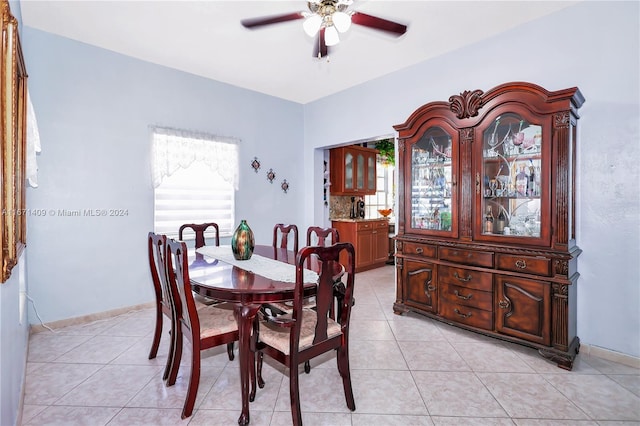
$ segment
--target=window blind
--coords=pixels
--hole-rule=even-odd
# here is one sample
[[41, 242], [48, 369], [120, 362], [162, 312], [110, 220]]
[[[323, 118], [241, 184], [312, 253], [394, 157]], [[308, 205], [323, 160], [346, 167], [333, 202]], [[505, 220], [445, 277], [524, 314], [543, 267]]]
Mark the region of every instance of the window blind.
[[[158, 186], [154, 188], [154, 228], [156, 233], [164, 234], [171, 238], [178, 238], [178, 231], [181, 225], [188, 223], [197, 223], [214, 222], [218, 224], [221, 238], [231, 236], [234, 229], [234, 201], [235, 193], [234, 184], [225, 179], [203, 160], [197, 158], [186, 167], [181, 167], [171, 174], [164, 177]], [[184, 232], [183, 239], [194, 239], [194, 234], [189, 230]], [[205, 238], [212, 237], [214, 232], [206, 232]], [[181, 149], [189, 149], [188, 145], [182, 144]], [[197, 149], [196, 143], [193, 149]]]

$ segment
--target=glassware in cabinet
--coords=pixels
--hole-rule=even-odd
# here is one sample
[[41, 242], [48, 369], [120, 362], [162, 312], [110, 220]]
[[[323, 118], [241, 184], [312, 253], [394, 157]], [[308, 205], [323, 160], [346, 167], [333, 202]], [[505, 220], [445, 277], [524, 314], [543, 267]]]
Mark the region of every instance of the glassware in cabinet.
[[495, 216], [490, 225], [484, 219], [482, 229], [482, 235], [500, 234], [505, 235], [536, 238], [540, 238], [541, 198], [542, 154], [543, 150], [542, 125], [528, 120], [515, 112], [500, 114], [482, 133], [482, 168], [481, 172], [482, 184], [480, 188], [481, 203], [480, 212], [486, 212], [491, 210]]
[[452, 132], [448, 132], [438, 126], [432, 126], [414, 143], [410, 145], [411, 176], [410, 213], [407, 223], [411, 229], [451, 232], [455, 229], [455, 218], [454, 214], [455, 198], [456, 167], [455, 154]]

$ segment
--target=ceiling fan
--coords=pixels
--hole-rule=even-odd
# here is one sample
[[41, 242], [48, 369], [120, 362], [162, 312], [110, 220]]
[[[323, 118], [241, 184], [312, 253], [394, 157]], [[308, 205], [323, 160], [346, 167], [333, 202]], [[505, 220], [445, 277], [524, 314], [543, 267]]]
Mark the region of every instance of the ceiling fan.
[[387, 32], [395, 36], [400, 36], [406, 32], [407, 26], [402, 24], [349, 9], [354, 0], [311, 0], [307, 2], [309, 12], [305, 11], [269, 16], [245, 19], [240, 22], [245, 28], [252, 28], [300, 19], [304, 19], [303, 28], [306, 34], [315, 38], [313, 57], [321, 58], [328, 55], [329, 47], [338, 44], [340, 40], [339, 33], [344, 33], [349, 29], [352, 23]]

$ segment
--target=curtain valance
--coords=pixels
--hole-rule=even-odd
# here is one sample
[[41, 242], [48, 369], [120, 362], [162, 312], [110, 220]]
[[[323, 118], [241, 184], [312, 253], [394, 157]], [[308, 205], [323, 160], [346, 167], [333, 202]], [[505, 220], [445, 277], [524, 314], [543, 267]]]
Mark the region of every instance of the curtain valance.
[[201, 161], [211, 170], [220, 174], [223, 179], [232, 184], [234, 188], [238, 190], [238, 144], [240, 140], [235, 138], [218, 136], [190, 131], [159, 127], [152, 127], [152, 172], [154, 188], [158, 187], [164, 178], [170, 176], [180, 168], [187, 168], [196, 160]]

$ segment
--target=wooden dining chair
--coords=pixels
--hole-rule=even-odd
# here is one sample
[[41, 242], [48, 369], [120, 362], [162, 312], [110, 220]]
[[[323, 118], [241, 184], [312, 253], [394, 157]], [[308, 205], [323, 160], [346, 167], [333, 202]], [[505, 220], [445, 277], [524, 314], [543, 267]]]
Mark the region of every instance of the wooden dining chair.
[[[175, 321], [174, 321], [171, 297], [167, 281], [166, 266], [166, 244], [167, 240], [166, 236], [149, 232], [148, 235], [148, 258], [155, 295], [155, 304], [156, 308], [154, 337], [148, 359], [153, 359], [156, 357], [163, 330], [163, 317], [166, 316], [171, 320], [170, 336], [174, 336]], [[170, 365], [173, 355], [172, 353], [174, 345], [170, 343], [167, 361], [163, 375], [163, 379], [167, 378], [169, 373]]]
[[298, 227], [294, 224], [285, 225], [281, 223], [279, 223], [274, 226], [273, 233], [273, 241], [272, 243], [273, 247], [279, 247], [285, 249], [289, 249], [288, 241], [290, 232], [293, 242], [293, 251], [296, 255], [299, 249], [298, 240]]
[[[316, 245], [319, 246], [326, 246], [339, 242], [339, 234], [337, 229], [333, 228], [324, 228], [316, 226], [311, 226], [307, 229], [306, 238], [306, 246]], [[290, 314], [292, 311], [291, 303], [277, 302], [266, 304], [273, 314]], [[304, 303], [306, 308], [313, 308], [315, 305], [315, 297], [310, 298], [305, 298]], [[308, 374], [311, 368], [309, 360], [304, 365], [304, 371]], [[332, 319], [336, 316], [332, 314]]]
[[306, 244], [307, 246], [316, 245], [321, 246], [325, 246], [334, 244], [339, 242], [339, 234], [337, 229], [329, 227], [328, 228], [324, 228], [316, 226], [311, 226], [307, 229]]
[[[258, 387], [263, 388], [265, 384], [261, 374], [264, 353], [290, 369], [290, 401], [294, 425], [302, 425], [302, 419], [300, 405], [298, 365], [326, 352], [337, 350], [337, 366], [342, 379], [346, 402], [349, 409], [355, 411], [355, 406], [350, 375], [349, 358], [349, 326], [353, 293], [355, 265], [355, 253], [352, 243], [338, 243], [327, 247], [315, 246], [303, 247], [296, 257], [296, 278], [293, 307], [293, 312], [289, 315], [274, 317], [267, 316], [259, 324], [254, 348], [258, 355], [257, 372]], [[314, 309], [304, 308], [304, 269], [310, 257], [321, 264], [316, 296], [316, 305]], [[348, 262], [342, 265], [344, 269], [345, 294], [342, 302], [340, 321], [333, 320], [330, 315], [331, 307], [334, 302], [334, 283], [336, 267], [340, 262], [340, 255], [346, 251]]]
[[182, 356], [183, 343], [184, 339], [191, 344], [191, 368], [188, 387], [182, 414], [183, 419], [192, 414], [199, 386], [201, 361], [201, 351], [220, 345], [226, 344], [230, 360], [233, 359], [233, 344], [239, 337], [237, 324], [234, 314], [233, 304], [227, 303], [205, 307], [198, 309], [192, 292], [188, 269], [187, 248], [186, 243], [179, 241], [169, 240], [167, 244], [166, 264], [167, 276], [172, 298], [176, 321], [173, 355], [167, 380], [168, 387], [175, 384]]
[[[214, 232], [215, 246], [220, 246], [219, 229], [218, 223], [208, 222], [206, 223], [198, 223], [200, 224], [190, 223], [181, 225], [178, 232], [178, 239], [183, 241], [185, 232], [191, 230], [195, 235], [195, 249], [200, 248], [206, 245], [205, 233], [210, 227]], [[209, 305], [220, 303], [221, 301], [196, 294], [195, 297], [197, 303]], [[195, 262], [200, 263], [206, 263], [203, 256], [197, 253]]]
[[190, 229], [195, 233], [195, 249], [202, 247], [206, 245], [205, 235], [204, 235], [207, 230], [211, 227], [215, 232], [215, 247], [220, 245], [219, 231], [219, 227], [217, 223], [209, 222], [210, 223], [193, 224], [195, 223], [187, 224], [180, 225], [178, 239], [183, 241], [183, 234], [185, 230]]
[[[307, 229], [306, 246], [327, 246], [339, 242], [339, 234], [337, 229], [329, 227], [328, 228], [324, 228], [316, 226], [311, 226]], [[275, 312], [288, 313], [292, 313], [291, 304], [281, 303], [271, 303], [269, 305], [275, 308]], [[312, 307], [314, 306], [313, 302], [314, 298], [309, 299], [305, 299], [305, 307]], [[341, 286], [341, 282], [336, 282], [337, 286]], [[307, 373], [309, 368], [304, 368]]]

